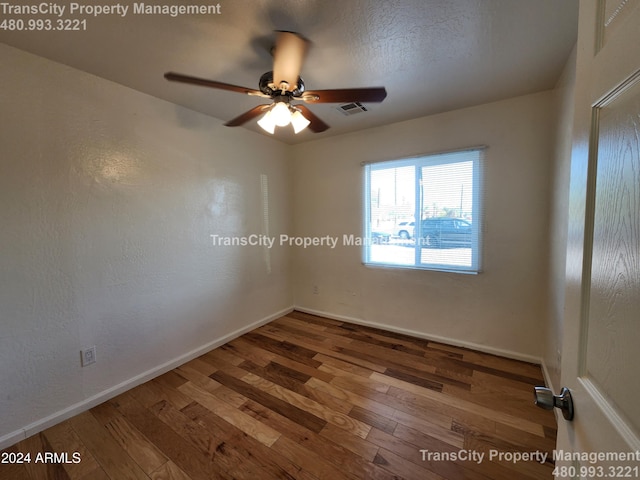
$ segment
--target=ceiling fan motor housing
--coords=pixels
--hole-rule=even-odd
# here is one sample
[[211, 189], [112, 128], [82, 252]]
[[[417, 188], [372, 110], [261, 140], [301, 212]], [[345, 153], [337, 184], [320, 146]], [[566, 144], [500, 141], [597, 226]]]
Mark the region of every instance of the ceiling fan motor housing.
[[[278, 86], [273, 83], [273, 71], [270, 71], [263, 74], [260, 79], [259, 84], [259, 88], [261, 92], [267, 95], [272, 97], [275, 95], [281, 95], [283, 94], [282, 90], [278, 88]], [[285, 95], [296, 97], [300, 97], [305, 90], [304, 82], [301, 77], [298, 77], [296, 88], [293, 89], [293, 91], [285, 91], [284, 94]]]

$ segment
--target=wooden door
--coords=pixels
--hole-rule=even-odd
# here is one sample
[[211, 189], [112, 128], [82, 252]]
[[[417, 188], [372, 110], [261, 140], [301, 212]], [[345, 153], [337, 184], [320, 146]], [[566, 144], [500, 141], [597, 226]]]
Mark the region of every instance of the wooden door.
[[622, 458], [625, 453], [640, 451], [640, 0], [585, 0], [580, 3], [580, 11], [577, 65], [567, 260], [565, 327], [563, 333], [562, 383], [572, 391], [575, 408], [574, 422], [565, 422], [560, 415], [557, 452], [563, 454], [558, 462], [557, 478], [640, 478], [640, 461], [636, 458]]

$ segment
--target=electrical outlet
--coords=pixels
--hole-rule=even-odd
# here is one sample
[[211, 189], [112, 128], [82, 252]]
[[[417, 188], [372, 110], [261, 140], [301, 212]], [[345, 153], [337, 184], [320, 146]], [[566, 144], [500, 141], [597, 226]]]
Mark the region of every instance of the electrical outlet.
[[81, 350], [81, 364], [83, 368], [94, 363], [96, 363], [96, 345], [86, 349]]
[[313, 288], [313, 294], [317, 295], [318, 293], [319, 295], [319, 287], [316, 285], [314, 285]]

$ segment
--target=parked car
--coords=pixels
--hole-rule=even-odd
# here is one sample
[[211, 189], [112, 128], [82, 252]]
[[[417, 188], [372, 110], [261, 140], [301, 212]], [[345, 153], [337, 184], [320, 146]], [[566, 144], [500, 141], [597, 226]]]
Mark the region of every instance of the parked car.
[[371, 233], [371, 237], [372, 243], [377, 244], [388, 244], [390, 241], [391, 234], [387, 232], [381, 231], [372, 231]]
[[437, 248], [451, 246], [471, 247], [472, 241], [472, 224], [468, 221], [463, 219], [447, 217], [438, 217], [423, 220], [421, 226], [421, 233], [423, 240], [423, 246]]
[[398, 224], [396, 228], [395, 235], [396, 236], [402, 239], [409, 239], [414, 237], [415, 222], [411, 221], [403, 221]]

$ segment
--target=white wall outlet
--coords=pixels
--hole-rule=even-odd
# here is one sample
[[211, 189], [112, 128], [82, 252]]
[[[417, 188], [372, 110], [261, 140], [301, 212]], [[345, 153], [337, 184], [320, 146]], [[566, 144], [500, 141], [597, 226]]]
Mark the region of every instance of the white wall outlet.
[[91, 364], [96, 363], [96, 345], [86, 349], [81, 350], [81, 364], [83, 368]]
[[316, 285], [314, 285], [312, 290], [315, 295], [319, 294], [319, 287]]

